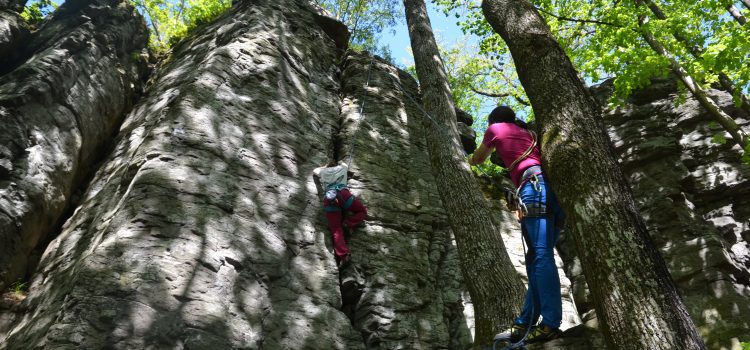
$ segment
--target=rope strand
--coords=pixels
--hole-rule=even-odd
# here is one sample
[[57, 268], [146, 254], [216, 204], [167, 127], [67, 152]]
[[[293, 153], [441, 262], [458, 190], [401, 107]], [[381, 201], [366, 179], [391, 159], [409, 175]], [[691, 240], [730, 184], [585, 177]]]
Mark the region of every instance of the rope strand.
[[371, 58], [368, 68], [368, 73], [365, 87], [363, 92], [362, 99], [359, 112], [360, 118], [355, 127], [354, 130], [351, 143], [349, 149], [349, 154], [347, 164], [347, 168], [350, 168], [354, 155], [357, 133], [360, 125], [365, 117], [364, 113], [364, 108], [367, 94], [367, 90], [369, 87], [369, 82], [371, 77], [372, 67], [374, 57]]

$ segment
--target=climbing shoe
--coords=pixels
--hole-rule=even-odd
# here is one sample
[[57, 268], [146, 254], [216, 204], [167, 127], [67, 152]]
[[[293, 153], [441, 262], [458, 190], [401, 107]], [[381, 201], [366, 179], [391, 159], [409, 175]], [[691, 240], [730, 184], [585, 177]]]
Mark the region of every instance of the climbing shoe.
[[542, 342], [562, 337], [562, 332], [558, 329], [554, 329], [549, 327], [545, 325], [541, 325], [533, 328], [529, 333], [526, 339], [526, 343]]
[[495, 336], [494, 340], [499, 341], [507, 341], [512, 343], [516, 343], [522, 339], [526, 333], [527, 327], [522, 324], [513, 324], [513, 326], [508, 330], [504, 332], [500, 333]]

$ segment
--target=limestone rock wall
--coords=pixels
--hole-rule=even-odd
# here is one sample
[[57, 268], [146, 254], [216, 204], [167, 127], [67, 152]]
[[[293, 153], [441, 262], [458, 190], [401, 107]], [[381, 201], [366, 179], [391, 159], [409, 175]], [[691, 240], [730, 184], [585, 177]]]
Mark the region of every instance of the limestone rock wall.
[[[680, 104], [675, 81], [661, 79], [649, 87], [635, 93], [626, 106], [610, 110], [605, 115], [609, 133], [654, 241], [660, 248], [688, 310], [710, 349], [739, 349], [739, 340], [750, 341], [750, 257], [750, 166], [740, 160], [739, 146], [712, 142], [713, 136], [725, 134], [718, 125], [711, 124], [709, 117], [696, 100], [689, 98]], [[565, 257], [569, 274], [573, 280], [576, 301], [582, 315], [592, 309], [578, 261], [572, 258], [566, 241], [560, 245]], [[710, 94], [746, 131], [750, 131], [750, 124], [746, 116], [734, 107], [729, 94], [711, 89]], [[607, 83], [592, 89], [603, 103], [611, 91], [611, 85]]]
[[[447, 214], [443, 209], [430, 168], [422, 129], [426, 119], [409, 99], [419, 95], [414, 78], [375, 58], [356, 55], [347, 58], [342, 75], [342, 141], [336, 151], [345, 159], [354, 150], [350, 186], [369, 206], [369, 217], [365, 227], [354, 232], [350, 241], [354, 263], [342, 272], [342, 293], [345, 311], [362, 335], [367, 348], [399, 349], [465, 349], [472, 341], [464, 317], [457, 257], [447, 220]], [[363, 114], [359, 113], [364, 103]]]
[[[158, 69], [148, 92], [126, 117], [112, 151], [94, 177], [77, 208], [48, 247], [30, 283], [28, 298], [23, 303], [24, 314], [13, 322], [0, 323], [0, 349], [134, 349], [141, 348], [346, 349], [464, 349], [472, 341], [463, 311], [455, 251], [425, 155], [419, 116], [394, 86], [396, 80], [416, 97], [416, 84], [411, 77], [369, 55], [343, 53], [347, 29], [313, 12], [306, 1], [244, 1], [178, 45], [170, 59]], [[340, 272], [335, 265], [331, 244], [312, 171], [332, 157], [345, 158], [353, 141], [355, 147], [350, 187], [370, 209], [369, 221], [349, 237], [354, 262]]]
[[0, 75], [10, 68], [6, 66], [11, 62], [10, 57], [15, 55], [22, 43], [27, 40], [30, 34], [30, 30], [18, 12], [6, 7], [7, 5], [0, 4]]
[[144, 60], [147, 33], [144, 22], [127, 3], [114, 0], [93, 0], [64, 5], [17, 51], [26, 55], [24, 59], [0, 77], [0, 211], [0, 290], [4, 291], [9, 284], [25, 276], [37, 258], [28, 258], [33, 250], [59, 225], [58, 220], [70, 205], [74, 192], [91, 172], [91, 168], [102, 155], [102, 151], [141, 89], [146, 72]]

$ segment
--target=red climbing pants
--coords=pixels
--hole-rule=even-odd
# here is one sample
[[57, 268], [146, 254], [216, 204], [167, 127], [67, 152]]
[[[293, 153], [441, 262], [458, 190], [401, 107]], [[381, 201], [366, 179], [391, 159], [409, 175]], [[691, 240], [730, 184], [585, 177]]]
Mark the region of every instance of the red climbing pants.
[[[348, 189], [344, 188], [337, 192], [336, 198], [332, 199], [324, 199], [323, 203], [328, 224], [333, 240], [334, 252], [336, 256], [340, 258], [349, 254], [349, 250], [344, 235], [343, 226], [344, 224], [351, 233], [356, 226], [363, 222], [367, 214], [367, 210], [361, 202], [351, 194]], [[344, 219], [344, 212], [349, 212], [349, 215]]]

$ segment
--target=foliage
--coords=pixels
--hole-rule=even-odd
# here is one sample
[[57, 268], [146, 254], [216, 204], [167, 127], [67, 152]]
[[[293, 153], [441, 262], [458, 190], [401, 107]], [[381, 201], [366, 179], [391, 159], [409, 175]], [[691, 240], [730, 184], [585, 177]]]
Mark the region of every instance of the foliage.
[[[590, 84], [614, 77], [615, 93], [610, 102], [619, 105], [635, 90], [649, 84], [653, 78], [668, 76], [670, 69], [668, 59], [654, 51], [643, 38], [643, 30], [653, 33], [670, 54], [699, 85], [707, 86], [718, 83], [720, 73], [726, 74], [739, 88], [734, 97], [735, 103], [740, 105], [739, 93], [750, 91], [750, 65], [745, 64], [750, 58], [750, 37], [747, 26], [740, 26], [726, 11], [727, 1], [720, 0], [664, 2], [657, 0], [631, 0], [615, 1], [593, 0], [576, 1], [564, 0], [531, 0], [544, 17], [552, 31], [586, 82]], [[515, 71], [511, 64], [503, 64], [512, 60], [505, 44], [486, 22], [478, 0], [432, 0], [446, 13], [459, 13], [459, 25], [466, 34], [476, 35], [480, 41], [480, 54], [485, 55], [490, 62], [496, 62], [511, 71]], [[488, 87], [494, 83], [522, 97], [522, 90], [516, 78], [506, 79], [486, 76]], [[685, 98], [685, 90], [681, 85], [680, 96]], [[716, 136], [715, 140], [720, 143], [723, 136]], [[643, 19], [645, 24], [639, 26], [639, 19]]]
[[[475, 47], [467, 48], [464, 44], [442, 51], [443, 56], [449, 76], [449, 81], [454, 92], [454, 98], [458, 106], [476, 116], [480, 100], [486, 105], [489, 100], [491, 106], [500, 105], [507, 105], [513, 108], [519, 116], [531, 116], [531, 109], [524, 91], [517, 77], [515, 66], [504, 42], [491, 28], [485, 19], [479, 7], [479, 1], [473, 0], [432, 0], [447, 15], [452, 15], [459, 19], [457, 23], [465, 35], [478, 38], [478, 42]], [[483, 131], [486, 127], [486, 119], [478, 118], [474, 129]]]
[[[533, 0], [559, 41], [586, 81], [592, 83], [615, 76], [616, 99], [621, 100], [629, 95], [633, 90], [649, 84], [651, 78], [664, 76], [669, 72], [667, 59], [656, 54], [642, 39], [638, 23], [639, 15], [651, 18], [645, 28], [657, 34], [658, 38], [696, 80], [708, 84], [717, 82], [719, 72], [724, 72], [746, 92], [750, 84], [750, 67], [746, 63], [750, 56], [750, 36], [745, 28], [738, 25], [725, 11], [726, 2], [717, 0], [695, 2], [687, 1], [657, 3], [667, 19], [660, 19], [647, 7], [634, 0], [620, 1], [589, 0], [583, 1], [555, 0]], [[481, 39], [480, 51], [501, 63], [510, 61], [507, 48], [497, 34], [493, 32], [484, 19], [477, 0], [432, 0], [447, 13], [451, 11], [463, 11], [462, 20], [458, 23], [464, 32], [476, 35]], [[693, 57], [691, 47], [697, 47], [702, 53], [699, 57]], [[688, 38], [688, 43], [680, 41], [676, 37]]]
[[132, 0], [130, 1], [145, 18], [151, 30], [150, 41], [150, 47], [158, 53], [164, 53], [175, 43], [187, 35], [189, 31], [200, 25], [216, 18], [231, 7], [231, 0], [182, 0], [178, 1], [158, 0]]
[[401, 21], [404, 13], [401, 1], [395, 0], [316, 0], [317, 4], [327, 10], [331, 16], [345, 24], [351, 30], [350, 48], [358, 51], [367, 50], [379, 55], [387, 60], [392, 61], [391, 53], [388, 47], [379, 44], [381, 32], [385, 29], [391, 28]]
[[27, 285], [24, 282], [20, 281], [16, 281], [10, 286], [9, 291], [12, 295], [17, 296], [21, 296], [25, 294]]
[[36, 25], [42, 21], [47, 15], [59, 6], [51, 0], [34, 0], [27, 4], [24, 8], [20, 15], [26, 22], [32, 25]]
[[[669, 2], [654, 1], [652, 6], [663, 13], [663, 20], [648, 5], [648, 1], [628, 1], [614, 2], [599, 0], [572, 2], [564, 0], [534, 0], [574, 63], [589, 81], [597, 81], [611, 76], [615, 76], [616, 99], [621, 100], [629, 95], [633, 90], [649, 84], [651, 78], [665, 76], [669, 71], [667, 59], [653, 51], [643, 39], [642, 30], [648, 30], [665, 46], [667, 50], [696, 81], [707, 85], [717, 82], [719, 73], [724, 72], [743, 89], [747, 90], [750, 83], [750, 67], [745, 64], [750, 55], [750, 35], [726, 13], [726, 1], [713, 0], [694, 2], [687, 1]], [[643, 26], [639, 26], [639, 18], [649, 19]]]

